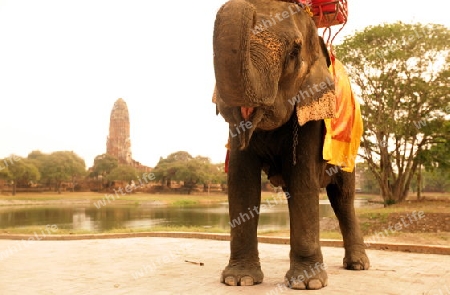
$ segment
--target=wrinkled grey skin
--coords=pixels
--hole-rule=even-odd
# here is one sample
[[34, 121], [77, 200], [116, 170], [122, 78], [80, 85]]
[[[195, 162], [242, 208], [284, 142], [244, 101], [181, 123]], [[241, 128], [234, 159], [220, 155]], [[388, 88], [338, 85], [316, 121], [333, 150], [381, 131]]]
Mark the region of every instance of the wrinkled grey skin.
[[[261, 192], [260, 175], [262, 168], [289, 194], [288, 204], [290, 215], [290, 267], [285, 276], [286, 285], [294, 289], [319, 289], [327, 285], [327, 273], [320, 266], [323, 260], [319, 239], [319, 187], [325, 186], [332, 206], [338, 218], [344, 241], [345, 253], [343, 264], [345, 269], [360, 270], [369, 269], [369, 260], [365, 253], [365, 247], [354, 210], [355, 174], [340, 171], [328, 178], [324, 172], [327, 166], [322, 157], [324, 121], [311, 121], [298, 127], [294, 106], [288, 101], [301, 90], [329, 78], [326, 57], [317, 34], [317, 29], [309, 16], [295, 4], [265, 0], [230, 0], [218, 11], [214, 31], [214, 61], [216, 80], [216, 101], [218, 110], [234, 131], [241, 121], [253, 124], [238, 136], [230, 136], [230, 153], [228, 179], [229, 216], [231, 222], [247, 215], [248, 219], [231, 229], [230, 256], [229, 265], [222, 271], [221, 282], [230, 285], [251, 285], [261, 283], [263, 279], [258, 252], [257, 231]], [[254, 34], [252, 29], [264, 20], [271, 19], [284, 11], [298, 11], [267, 27], [264, 31]], [[294, 136], [298, 137], [298, 143], [294, 149]], [[326, 91], [333, 91], [333, 85]]]

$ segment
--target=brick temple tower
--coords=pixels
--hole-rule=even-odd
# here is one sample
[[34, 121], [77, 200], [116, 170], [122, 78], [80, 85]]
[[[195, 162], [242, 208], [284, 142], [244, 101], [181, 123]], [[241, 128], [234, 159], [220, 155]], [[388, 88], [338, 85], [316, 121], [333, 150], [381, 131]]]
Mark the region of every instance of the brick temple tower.
[[129, 115], [127, 105], [125, 101], [120, 97], [114, 104], [113, 108], [111, 112], [110, 119], [109, 135], [107, 138], [107, 153], [117, 158], [120, 165], [121, 164], [132, 164], [131, 148], [130, 135], [130, 126]]

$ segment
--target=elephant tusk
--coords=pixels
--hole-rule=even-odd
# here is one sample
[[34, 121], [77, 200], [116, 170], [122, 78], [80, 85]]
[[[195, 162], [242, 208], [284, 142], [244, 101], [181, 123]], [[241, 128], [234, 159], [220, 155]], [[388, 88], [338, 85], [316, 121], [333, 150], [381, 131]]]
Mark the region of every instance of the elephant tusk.
[[262, 120], [264, 115], [264, 111], [260, 108], [258, 108], [255, 113], [252, 119], [251, 124], [252, 122], [251, 128], [240, 134], [240, 141], [241, 147], [240, 145], [240, 150], [244, 150], [249, 144], [251, 137], [257, 126], [261, 121]]

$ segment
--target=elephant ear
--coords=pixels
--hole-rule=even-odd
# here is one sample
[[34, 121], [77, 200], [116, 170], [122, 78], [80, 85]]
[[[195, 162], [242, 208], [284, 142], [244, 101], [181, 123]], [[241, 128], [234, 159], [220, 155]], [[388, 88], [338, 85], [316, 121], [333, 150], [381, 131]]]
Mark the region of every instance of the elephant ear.
[[313, 46], [317, 55], [310, 66], [310, 70], [302, 84], [299, 91], [296, 96], [296, 108], [298, 119], [300, 126], [304, 125], [307, 121], [320, 120], [336, 117], [336, 101], [334, 80], [327, 66], [330, 62], [330, 58], [322, 38], [318, 38], [317, 46]]
[[325, 56], [327, 67], [329, 68], [331, 64], [331, 58], [328, 51], [325, 43], [322, 37], [320, 35], [319, 37], [319, 42], [322, 54]]

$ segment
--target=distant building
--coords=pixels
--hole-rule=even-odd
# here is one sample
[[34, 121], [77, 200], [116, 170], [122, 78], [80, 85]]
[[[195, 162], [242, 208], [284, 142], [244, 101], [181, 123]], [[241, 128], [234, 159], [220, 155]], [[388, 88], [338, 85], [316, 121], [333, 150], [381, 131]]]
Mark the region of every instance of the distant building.
[[106, 153], [115, 157], [118, 159], [119, 164], [131, 164], [132, 158], [131, 151], [130, 132], [130, 128], [129, 115], [127, 105], [125, 101], [120, 97], [114, 104], [110, 117], [109, 135], [107, 138], [107, 149]]
[[132, 159], [130, 132], [130, 123], [128, 110], [126, 102], [120, 97], [114, 104], [110, 117], [109, 135], [107, 138], [106, 149], [106, 153], [118, 159], [119, 164], [132, 166], [141, 171], [145, 171], [146, 172], [151, 170], [151, 168], [143, 165], [140, 163]]

